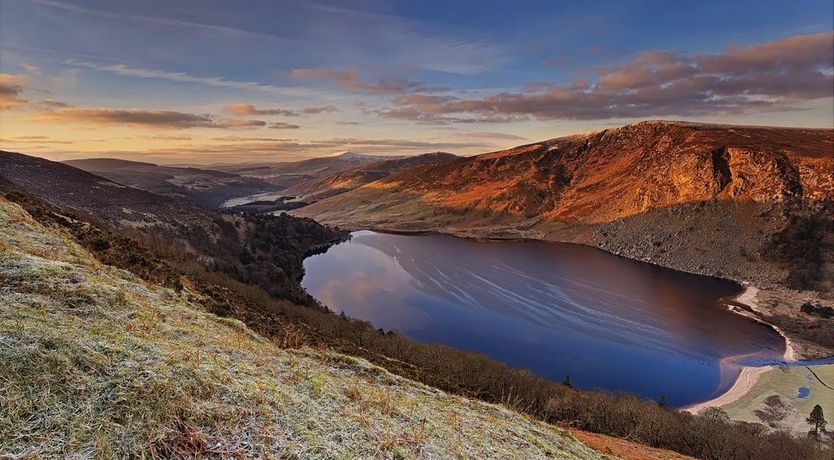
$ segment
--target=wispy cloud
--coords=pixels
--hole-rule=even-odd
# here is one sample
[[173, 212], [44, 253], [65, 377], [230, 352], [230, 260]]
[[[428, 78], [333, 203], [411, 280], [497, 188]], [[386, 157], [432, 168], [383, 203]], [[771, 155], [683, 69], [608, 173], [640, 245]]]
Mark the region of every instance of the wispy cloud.
[[171, 72], [155, 69], [128, 66], [123, 64], [99, 64], [69, 59], [64, 64], [76, 67], [87, 68], [119, 75], [140, 78], [159, 79], [182, 83], [193, 83], [217, 87], [259, 91], [282, 95], [305, 95], [311, 93], [303, 88], [284, 86], [277, 86], [257, 82], [230, 80], [220, 76], [198, 76], [183, 72]]
[[395, 94], [444, 91], [448, 88], [429, 86], [424, 82], [395, 77], [387, 77], [380, 79], [375, 83], [367, 83], [360, 80], [358, 71], [354, 69], [346, 70], [338, 70], [323, 68], [295, 68], [290, 73], [290, 77], [297, 80], [324, 80], [333, 82], [346, 89], [366, 92], [374, 94]]
[[484, 139], [507, 140], [529, 140], [526, 138], [518, 135], [494, 132], [487, 132], [481, 131], [479, 132], [470, 132], [458, 133], [457, 136], [466, 138], [475, 139]]
[[36, 121], [52, 123], [80, 123], [98, 125], [123, 125], [145, 128], [180, 129], [197, 128], [218, 128], [223, 129], [265, 127], [267, 123], [260, 120], [218, 120], [208, 115], [166, 110], [91, 108], [68, 107], [38, 112], [33, 116]]
[[159, 140], [174, 141], [189, 141], [193, 138], [188, 135], [148, 135], [146, 136], [142, 136], [142, 138], [147, 139]]
[[299, 129], [300, 127], [299, 125], [295, 124], [288, 123], [282, 122], [273, 122], [275, 123], [270, 123], [269, 126], [272, 129]]
[[310, 107], [298, 109], [262, 108], [257, 108], [254, 104], [238, 103], [236, 104], [230, 104], [223, 107], [223, 112], [233, 115], [256, 116], [268, 116], [275, 115], [293, 117], [304, 115], [338, 112], [337, 107], [331, 106]]
[[26, 80], [24, 76], [13, 74], [2, 73], [0, 76], [0, 109], [6, 110], [13, 109], [29, 102], [23, 96], [23, 86]]
[[6, 73], [0, 74], [0, 109], [7, 110], [25, 109], [46, 110], [50, 110], [55, 108], [68, 107], [66, 103], [53, 99], [31, 99], [23, 96], [25, 91], [44, 93], [46, 91], [34, 89], [29, 86], [29, 80], [34, 76], [40, 75], [40, 68], [26, 64], [20, 64], [24, 69], [24, 73], [16, 74], [12, 74]]
[[257, 136], [238, 136], [235, 135], [231, 136], [222, 136], [212, 137], [211, 139], [216, 141], [231, 142], [293, 142], [297, 139], [285, 138], [259, 137]]
[[80, 143], [101, 143], [106, 141], [102, 139], [56, 139], [48, 136], [34, 135], [11, 135], [0, 138], [0, 144], [25, 144], [27, 148], [31, 145], [62, 144], [66, 145]]
[[165, 26], [183, 29], [206, 31], [233, 37], [254, 38], [288, 45], [300, 43], [296, 40], [279, 36], [246, 30], [238, 28], [215, 24], [210, 24], [159, 16], [125, 14], [84, 7], [75, 4], [53, 0], [26, 0], [32, 3], [67, 11], [101, 17], [149, 23], [160, 26]]

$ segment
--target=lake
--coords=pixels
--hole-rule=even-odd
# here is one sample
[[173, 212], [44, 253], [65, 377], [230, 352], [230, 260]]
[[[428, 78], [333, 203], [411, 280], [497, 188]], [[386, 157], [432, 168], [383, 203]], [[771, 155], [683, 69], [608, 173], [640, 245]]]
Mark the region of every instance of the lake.
[[303, 286], [315, 297], [335, 311], [373, 323], [376, 327], [400, 332], [418, 341], [437, 342], [484, 354], [515, 367], [525, 368], [559, 383], [569, 374], [574, 387], [632, 392], [654, 400], [664, 393], [670, 406], [681, 406], [705, 400], [726, 390], [734, 382], [742, 361], [779, 359], [784, 352], [784, 341], [773, 329], [730, 312], [721, 299], [738, 294], [742, 288], [730, 281], [688, 274], [626, 259], [587, 246], [526, 241], [483, 242], [433, 234], [407, 235], [362, 231], [353, 233], [352, 239], [306, 259]]

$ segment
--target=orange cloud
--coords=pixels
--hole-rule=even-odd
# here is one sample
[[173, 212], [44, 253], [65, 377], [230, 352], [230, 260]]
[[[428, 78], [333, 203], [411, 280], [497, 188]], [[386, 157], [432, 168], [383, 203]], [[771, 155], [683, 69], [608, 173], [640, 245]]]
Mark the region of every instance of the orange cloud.
[[254, 104], [238, 103], [224, 106], [223, 111], [232, 115], [244, 115], [249, 116], [256, 115], [263, 116], [276, 115], [293, 117], [302, 115], [334, 112], [338, 110], [335, 106], [310, 107], [299, 109], [280, 109], [276, 108], [264, 109], [258, 109]]
[[358, 71], [354, 69], [341, 71], [321, 68], [295, 68], [290, 73], [290, 78], [298, 80], [329, 80], [347, 89], [367, 92], [377, 94], [398, 94], [416, 92], [427, 92], [444, 90], [444, 88], [430, 87], [421, 81], [415, 81], [393, 77], [388, 77], [381, 79], [376, 83], [366, 83], [359, 80]]

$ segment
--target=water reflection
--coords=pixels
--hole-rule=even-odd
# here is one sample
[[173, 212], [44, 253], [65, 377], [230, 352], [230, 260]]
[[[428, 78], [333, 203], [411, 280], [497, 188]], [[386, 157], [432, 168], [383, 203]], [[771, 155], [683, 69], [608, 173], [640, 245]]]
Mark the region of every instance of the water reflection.
[[730, 282], [689, 275], [627, 260], [586, 247], [535, 242], [482, 243], [435, 235], [403, 235], [357, 232], [352, 240], [306, 260], [304, 286], [321, 301], [338, 311], [370, 321], [378, 327], [398, 330], [418, 340], [435, 341], [486, 354], [515, 366], [524, 367], [555, 380], [569, 373], [575, 386], [630, 391], [653, 398], [665, 392], [672, 404], [681, 405], [705, 399], [729, 385], [737, 372], [728, 356], [771, 360], [782, 354], [784, 343], [771, 329], [733, 314], [718, 304], [718, 299], [735, 294], [739, 287]]

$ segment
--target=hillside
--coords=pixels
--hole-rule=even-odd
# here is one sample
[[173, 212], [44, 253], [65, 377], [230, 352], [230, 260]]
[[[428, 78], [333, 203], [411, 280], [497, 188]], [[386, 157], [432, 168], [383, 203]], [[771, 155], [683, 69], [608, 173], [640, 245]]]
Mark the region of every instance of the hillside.
[[[437, 231], [472, 237], [536, 239], [579, 243], [599, 247], [614, 253], [694, 273], [719, 276], [752, 283], [782, 293], [767, 320], [782, 321], [799, 338], [822, 322], [829, 332], [834, 327], [816, 318], [797, 316], [800, 304], [809, 300], [830, 304], [834, 283], [834, 141], [834, 130], [731, 126], [651, 121], [587, 134], [564, 137], [502, 151], [412, 168], [294, 211], [298, 215], [312, 217], [321, 222], [354, 229], [365, 228], [404, 231]], [[816, 331], [811, 342], [823, 345], [823, 350], [806, 343], [809, 354], [834, 354], [834, 340]]]
[[206, 313], [193, 292], [179, 293], [145, 282], [124, 271], [103, 265], [60, 232], [44, 228], [17, 206], [0, 197], [0, 277], [3, 286], [0, 301], [0, 362], [5, 374], [0, 383], [0, 453], [16, 458], [93, 456], [97, 458], [136, 456], [194, 458], [332, 457], [443, 458], [470, 456], [485, 458], [602, 458], [567, 432], [494, 405], [453, 396], [394, 375], [363, 360], [328, 352], [280, 349], [239, 322]]
[[282, 193], [287, 196], [291, 196], [308, 204], [358, 188], [366, 184], [383, 178], [400, 171], [420, 165], [426, 165], [439, 163], [457, 158], [457, 156], [449, 153], [435, 152], [414, 156], [385, 160], [361, 166], [341, 172], [309, 180], [285, 189]]
[[185, 225], [202, 223], [207, 224], [213, 217], [212, 213], [192, 204], [164, 197], [114, 182], [71, 166], [18, 153], [0, 151], [0, 176], [48, 202], [66, 207], [89, 215], [94, 219], [115, 224], [124, 227], [156, 227], [173, 229]]
[[263, 180], [225, 172], [194, 168], [171, 167], [149, 163], [103, 158], [71, 160], [64, 163], [119, 183], [160, 195], [187, 200], [209, 207], [216, 207], [231, 198], [275, 190], [275, 186]]
[[[834, 198], [834, 130], [742, 127], [668, 122], [645, 122], [590, 134], [565, 137], [503, 151], [410, 169], [296, 211], [324, 222], [350, 226], [407, 230], [439, 230], [490, 237], [525, 237], [586, 243], [695, 272], [753, 278], [758, 282], [784, 283], [787, 270], [767, 260], [750, 261], [738, 269], [734, 268], [744, 250], [753, 255], [788, 224], [787, 212], [805, 210], [821, 212], [824, 204]], [[827, 264], [814, 273], [822, 287], [829, 289], [833, 270]], [[693, 255], [687, 262], [674, 263], [684, 251]], [[734, 243], [717, 246], [712, 243], [717, 240]], [[696, 220], [706, 225], [692, 226]]]
[[179, 264], [229, 274], [239, 281], [259, 286], [275, 297], [309, 305], [318, 305], [299, 285], [303, 270], [302, 261], [308, 250], [344, 238], [342, 233], [322, 226], [313, 220], [286, 216], [228, 216], [217, 211], [116, 183], [65, 164], [9, 152], [0, 152], [0, 192], [17, 188], [56, 207], [60, 212], [84, 217], [140, 241]]
[[399, 157], [368, 155], [351, 152], [344, 152], [335, 155], [290, 162], [248, 165], [216, 165], [213, 169], [236, 174], [242, 176], [261, 179], [281, 188], [287, 188], [315, 178], [322, 177], [384, 160], [395, 159]]
[[[10, 243], [0, 243], [0, 252], [32, 252], [34, 260], [60, 258], [61, 245], [44, 237], [48, 250], [41, 247], [32, 250], [19, 234], [17, 225], [48, 226], [50, 234], [69, 235], [98, 259], [90, 262], [96, 269], [96, 275], [106, 275], [113, 265], [141, 277], [142, 292], [155, 291], [160, 285], [169, 288], [151, 304], [153, 311], [117, 317], [126, 324], [96, 326], [76, 332], [77, 321], [95, 320], [95, 315], [83, 308], [96, 303], [97, 291], [88, 289], [87, 278], [72, 275], [86, 272], [76, 259], [62, 265], [70, 270], [69, 274], [47, 268], [41, 272], [20, 274], [19, 269], [0, 273], [0, 289], [12, 304], [11, 313], [28, 312], [16, 294], [29, 285], [44, 303], [59, 304], [57, 308], [37, 310], [40, 315], [62, 315], [46, 328], [51, 334], [42, 353], [57, 359], [40, 367], [23, 365], [37, 374], [58, 366], [57, 374], [64, 375], [63, 364], [81, 362], [79, 369], [87, 369], [82, 358], [98, 359], [102, 354], [90, 353], [90, 347], [68, 359], [54, 352], [61, 349], [63, 335], [77, 341], [92, 336], [97, 352], [108, 343], [99, 337], [116, 340], [119, 345], [131, 344], [122, 340], [122, 328], [148, 335], [150, 342], [143, 342], [143, 350], [184, 350], [188, 361], [213, 362], [212, 341], [203, 340], [195, 347], [169, 343], [152, 332], [172, 318], [170, 310], [158, 310], [174, 297], [228, 319], [218, 321], [228, 324], [232, 317], [275, 344], [295, 348], [306, 344], [320, 355], [332, 355], [331, 351], [362, 358], [409, 381], [417, 381], [449, 393], [507, 407], [537, 419], [599, 433], [582, 437], [593, 448], [630, 458], [683, 458], [660, 447], [703, 458], [735, 458], [740, 451], [753, 459], [820, 458], [812, 443], [806, 440], [735, 424], [724, 418], [678, 412], [632, 395], [577, 390], [541, 378], [526, 370], [512, 368], [484, 356], [438, 344], [413, 341], [395, 331], [382, 332], [369, 323], [337, 315], [323, 309], [300, 305], [306, 299], [276, 295], [275, 288], [286, 288], [279, 271], [261, 270], [271, 266], [292, 271], [303, 251], [318, 250], [311, 242], [328, 234], [309, 233], [318, 224], [304, 219], [245, 216], [232, 219], [243, 238], [235, 241], [222, 233], [202, 240], [204, 254], [221, 254], [224, 258], [195, 254], [184, 258], [179, 245], [172, 248], [148, 234], [76, 216], [75, 209], [60, 204], [63, 194], [48, 195], [39, 181], [30, 182], [31, 189], [58, 204], [51, 205], [0, 178], [0, 194], [23, 208], [41, 224], [36, 224], [23, 213], [8, 211], [14, 217], [1, 221], [2, 237], [11, 237]], [[230, 456], [235, 452], [212, 452], [212, 440], [176, 411], [173, 430], [164, 428], [158, 437], [164, 457], [173, 455], [167, 449], [185, 442], [192, 458], [196, 452]], [[46, 377], [45, 383], [26, 374], [13, 386], [15, 393], [0, 391], [0, 412], [14, 406], [13, 416], [25, 415], [25, 407], [33, 407], [36, 414], [51, 412], [33, 405], [37, 395], [63, 394], [60, 387], [53, 394], [36, 385], [63, 384], [68, 380]], [[98, 397], [101, 409], [89, 419], [75, 417], [82, 423], [73, 433], [87, 433], [88, 419], [124, 425], [133, 418], [99, 416], [131, 406], [135, 393], [106, 389], [102, 391], [124, 395], [117, 399]], [[125, 351], [127, 362], [109, 357], [90, 370], [99, 376], [122, 375], [126, 364], [136, 361]], [[186, 389], [188, 401], [194, 390], [204, 398], [202, 373], [188, 373], [171, 386]], [[46, 178], [70, 174], [71, 166], [46, 161], [33, 162]], [[108, 292], [114, 296], [102, 313], [116, 312], [126, 301], [118, 291], [131, 289], [120, 284]], [[18, 314], [11, 325], [16, 334], [42, 334], [35, 323], [24, 323]], [[100, 194], [112, 195], [119, 189], [91, 187], [83, 202], [95, 206]], [[152, 368], [140, 378], [161, 376], [166, 384], [171, 382], [167, 361], [162, 369]], [[141, 420], [157, 420], [155, 398], [149, 402], [139, 401], [140, 407], [149, 406], [153, 413]], [[263, 388], [255, 386], [244, 396], [263, 402]], [[304, 433], [303, 452], [317, 452], [315, 443]], [[103, 435], [102, 456], [108, 456], [111, 442]], [[224, 374], [212, 374], [208, 382], [227, 382]], [[84, 292], [66, 291], [65, 278]], [[23, 441], [16, 435], [10, 439], [0, 438], [0, 445]], [[259, 350], [256, 366], [269, 372]], [[18, 353], [14, 347], [3, 349], [4, 340], [0, 336], [0, 352]], [[212, 330], [209, 336], [222, 341], [224, 331]], [[15, 367], [0, 362], [5, 369], [19, 369], [21, 359], [14, 358]], [[220, 426], [238, 427], [221, 416]], [[11, 256], [0, 255], [0, 271]], [[40, 418], [28, 417], [38, 431]], [[376, 457], [394, 456], [381, 449]], [[89, 387], [77, 386], [70, 396]], [[198, 377], [196, 386], [189, 384], [189, 379]], [[71, 406], [64, 406], [49, 406], [50, 411]], [[47, 454], [43, 457], [65, 457], [59, 454]], [[224, 392], [223, 405], [231, 402]], [[107, 430], [95, 426], [96, 434]], [[187, 321], [197, 321], [195, 316], [187, 316]], [[202, 230], [198, 227], [191, 229], [199, 235]], [[64, 427], [65, 422], [47, 426]], [[156, 448], [151, 439], [145, 443]], [[163, 345], [153, 345], [159, 339]]]

